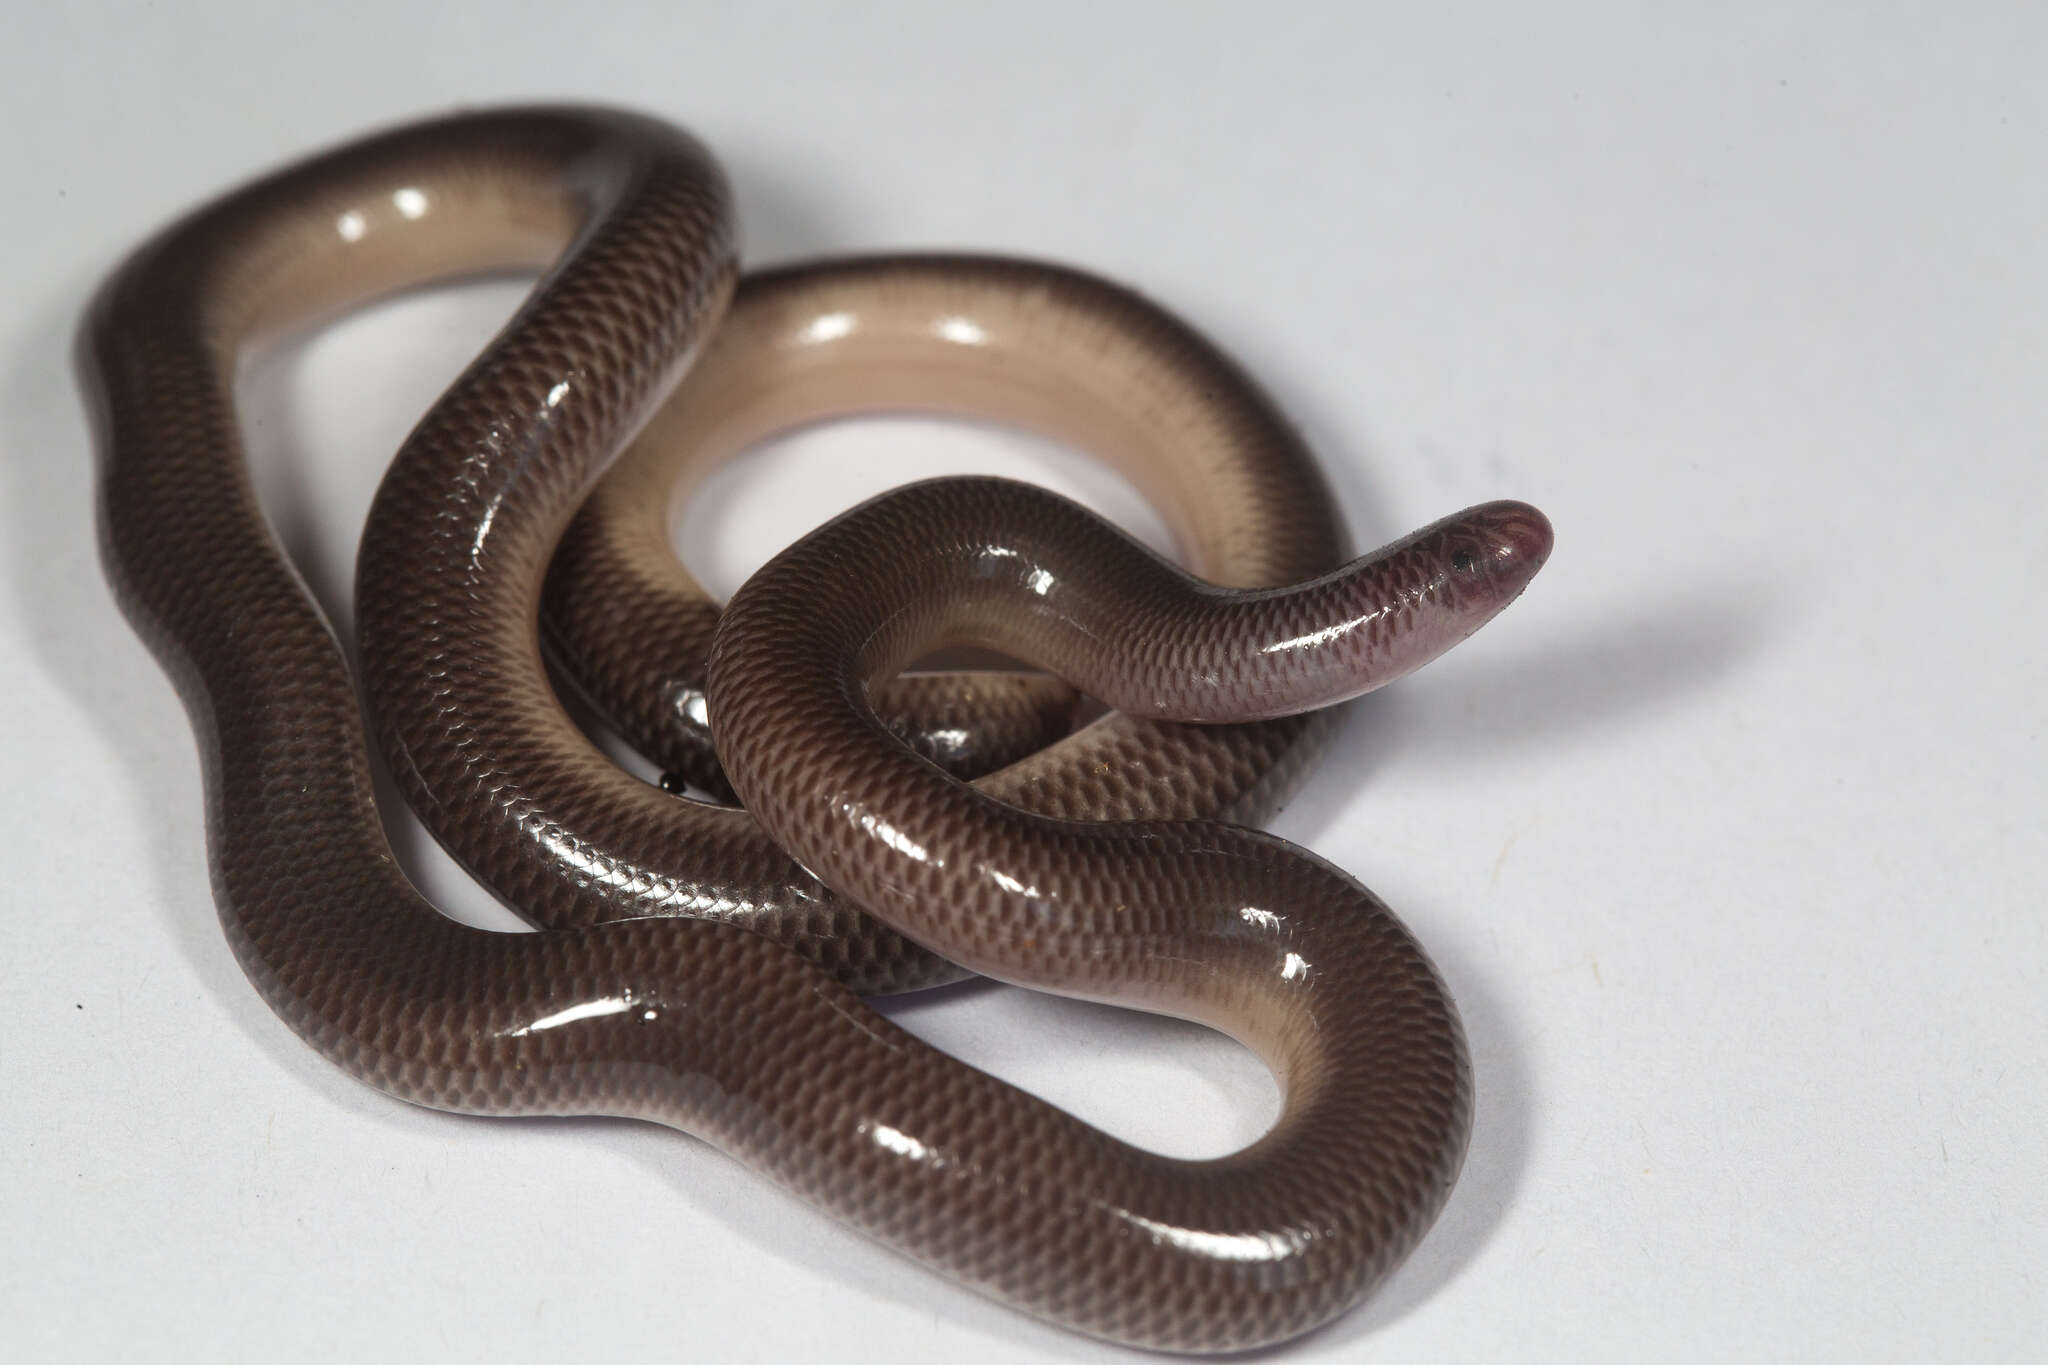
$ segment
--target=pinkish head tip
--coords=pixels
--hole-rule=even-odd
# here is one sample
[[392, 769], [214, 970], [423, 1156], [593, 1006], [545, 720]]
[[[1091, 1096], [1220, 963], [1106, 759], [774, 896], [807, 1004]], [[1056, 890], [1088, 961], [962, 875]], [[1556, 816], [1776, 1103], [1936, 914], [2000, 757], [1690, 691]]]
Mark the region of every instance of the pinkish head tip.
[[1450, 543], [1446, 546], [1450, 570], [1503, 605], [1518, 595], [1548, 559], [1555, 540], [1551, 522], [1535, 507], [1516, 501], [1499, 501], [1475, 506], [1440, 524]]

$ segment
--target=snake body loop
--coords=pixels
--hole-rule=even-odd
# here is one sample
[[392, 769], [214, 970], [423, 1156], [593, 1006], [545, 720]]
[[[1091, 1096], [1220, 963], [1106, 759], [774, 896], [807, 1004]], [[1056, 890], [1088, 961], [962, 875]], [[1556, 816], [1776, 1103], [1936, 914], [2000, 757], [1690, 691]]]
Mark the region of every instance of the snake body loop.
[[[673, 302], [644, 287], [558, 309], [545, 289], [499, 345], [519, 352], [475, 366], [407, 443], [371, 508], [358, 565], [357, 617], [366, 687], [384, 755], [422, 821], [457, 860], [535, 924], [556, 928], [659, 913], [726, 919], [787, 943], [863, 994], [925, 986], [960, 973], [816, 883], [740, 811], [670, 799], [616, 767], [564, 717], [538, 662], [529, 601], [560, 537], [544, 598], [551, 639], [569, 677], [647, 753], [704, 786], [721, 786], [700, 722], [704, 668], [718, 609], [670, 549], [666, 510], [721, 461], [770, 434], [823, 418], [909, 409], [1011, 423], [1103, 453], [1164, 511], [1194, 569], [1235, 587], [1284, 584], [1336, 568], [1348, 547], [1325, 484], [1298, 439], [1249, 379], [1195, 334], [1132, 292], [1072, 270], [1018, 261], [932, 255], [820, 262], [748, 276], [689, 372], [577, 513], [582, 487], [616, 451], [609, 407], [594, 408], [584, 377], [619, 363], [589, 355], [593, 343], [637, 358], [634, 374], [657, 383], [673, 343]], [[1017, 674], [893, 681], [899, 731], [942, 732], [973, 716], [986, 736], [991, 700], [1006, 700], [1012, 720], [998, 756], [1019, 759], [984, 782], [1001, 799], [1069, 818], [1262, 818], [1296, 788], [1336, 727], [1333, 712], [1198, 729], [1112, 714], [1034, 753], [1048, 708], [1070, 691]], [[545, 439], [547, 476], [506, 452]]]
[[[570, 677], [638, 748], [700, 787], [723, 790], [703, 710], [704, 671], [719, 608], [671, 549], [670, 510], [722, 462], [757, 442], [800, 424], [876, 412], [918, 412], [999, 423], [1039, 433], [1108, 460], [1166, 516], [1185, 563], [1211, 581], [1249, 588], [1291, 583], [1338, 566], [1348, 542], [1320, 473], [1295, 432], [1249, 378], [1202, 338], [1139, 294], [1069, 267], [954, 254], [820, 260], [751, 273], [679, 391], [613, 465], [570, 524], [547, 578], [545, 629]], [[1005, 799], [1078, 817], [1211, 816], [1258, 822], [1291, 791], [1334, 727], [1328, 715], [1273, 724], [1169, 732], [1140, 720], [1110, 719], [993, 782]], [[1044, 748], [1048, 717], [1064, 731], [1072, 691], [1039, 674], [903, 676], [877, 685], [877, 709], [925, 755], [965, 777], [995, 771]], [[1139, 764], [1201, 774], [1201, 781], [1113, 786], [1095, 780], [1105, 766], [1126, 774]]]
[[[1117, 707], [1196, 722], [1327, 705], [1400, 674], [1512, 600], [1548, 552], [1550, 528], [1537, 512], [1513, 502], [1472, 509], [1322, 579], [1282, 590], [1228, 592], [1193, 579], [1054, 494], [1000, 480], [946, 478], [885, 494], [787, 549], [741, 588], [719, 625], [710, 667], [710, 713], [720, 752], [738, 791], [778, 841], [837, 890], [974, 970], [1025, 986], [1177, 1015], [1223, 1029], [1260, 1053], [1283, 1084], [1282, 1119], [1255, 1146], [1217, 1163], [1178, 1163], [1102, 1142], [1083, 1125], [1046, 1123], [1031, 1138], [1043, 1167], [1065, 1173], [1062, 1220], [1110, 1244], [1148, 1230], [1089, 1288], [1111, 1305], [1175, 1283], [1186, 1311], [1216, 1311], [1204, 1337], [1244, 1329], [1272, 1307], [1262, 1289], [1284, 1279], [1291, 1311], [1318, 1320], [1365, 1294], [1434, 1220], [1463, 1156], [1470, 1115], [1470, 1075], [1457, 1014], [1427, 958], [1386, 906], [1347, 875], [1265, 833], [1206, 821], [1075, 822], [1009, 807], [918, 760], [876, 720], [867, 689], [931, 646], [966, 643], [1000, 649], [1053, 670]], [[999, 1146], [965, 1117], [941, 1129], [918, 1128], [921, 1162], [957, 1168], [976, 1199], [999, 1206]], [[888, 582], [849, 584], [832, 566], [889, 561]], [[1389, 605], [1386, 584], [1405, 584], [1405, 600]]]
[[[1240, 437], [1261, 428], [1301, 548], [1261, 551], [1221, 498], [1186, 492], [1178, 509], [1197, 568], [1244, 591], [1196, 587], [1014, 486], [927, 506], [965, 522], [896, 523], [914, 542], [1027, 550], [1051, 580], [1015, 579], [1005, 558], [957, 599], [959, 555], [927, 557], [928, 575], [844, 560], [822, 642], [763, 633], [764, 656], [728, 655], [729, 622], [708, 676], [713, 733], [740, 743], [732, 777], [818, 870], [897, 927], [888, 931], [800, 871], [750, 816], [622, 785], [544, 697], [534, 616], [548, 555], [608, 452], [633, 436], [717, 326], [735, 279], [721, 174], [694, 140], [652, 120], [591, 108], [465, 114], [366, 139], [251, 184], [172, 226], [135, 253], [100, 291], [83, 336], [83, 370], [100, 439], [102, 551], [118, 596], [185, 696], [204, 756], [215, 894], [229, 943], [264, 999], [310, 1044], [364, 1082], [421, 1105], [490, 1114], [607, 1114], [647, 1118], [702, 1136], [831, 1213], [940, 1270], [1056, 1322], [1124, 1342], [1187, 1350], [1239, 1349], [1301, 1332], [1356, 1301], [1420, 1234], [1446, 1193], [1464, 1141], [1470, 1094], [1454, 1011], [1414, 944], [1362, 887], [1272, 839], [1177, 818], [1258, 807], [1289, 781], [1327, 722], [1201, 727], [1118, 719], [1076, 735], [1066, 761], [1140, 772], [1108, 798], [1043, 758], [1005, 769], [980, 794], [880, 741], [866, 695], [933, 640], [977, 633], [1144, 711], [1201, 722], [1276, 713], [1368, 687], [1462, 635], [1512, 596], [1548, 549], [1548, 530], [1527, 509], [1463, 520], [1335, 573], [1341, 541], [1311, 466], [1235, 371], [1168, 324], [1152, 370], [1182, 384], [1133, 394], [1193, 430], [1223, 375], [1221, 487], [1257, 463]], [[372, 512], [358, 591], [364, 668], [394, 771], [442, 838], [532, 851], [462, 855], [548, 931], [498, 935], [447, 921], [411, 889], [388, 851], [372, 800], [366, 736], [342, 651], [271, 535], [248, 481], [233, 401], [235, 367], [249, 348], [388, 291], [480, 269], [546, 269], [528, 303], [410, 437]], [[1185, 1163], [1141, 1153], [920, 1043], [865, 1007], [853, 990], [928, 981], [947, 970], [919, 942], [1003, 975], [1207, 1019], [1258, 1046], [1287, 1083], [1287, 1110], [1274, 1134], [1231, 1159]], [[837, 704], [815, 714], [818, 772], [882, 774], [872, 798], [836, 789], [826, 809], [872, 808], [998, 844], [946, 843], [949, 867], [1062, 877], [1110, 847], [1139, 857], [1112, 885], [1140, 897], [1103, 908], [1069, 892], [1001, 899], [982, 930], [898, 886], [901, 850], [876, 858], [873, 823], [836, 854], [777, 796], [774, 697], [828, 684]], [[1154, 665], [1127, 669], [1077, 642], [1129, 570]], [[654, 874], [633, 849], [665, 839], [712, 870]], [[749, 618], [788, 625], [787, 572], [750, 597]], [[910, 502], [828, 527], [821, 544], [847, 546]], [[1300, 925], [1308, 968], [1275, 984], [1273, 953]], [[1045, 544], [1003, 542], [993, 529], [1008, 501]], [[1150, 816], [1155, 824], [1089, 833], [1072, 816]], [[1066, 391], [1026, 378], [1038, 413], [1069, 411]], [[775, 650], [796, 650], [805, 668], [755, 695], [750, 679], [780, 677]], [[1173, 961], [1185, 948], [1215, 969], [1194, 992]], [[982, 620], [1002, 599], [1037, 607], [1012, 628]], [[1157, 315], [1135, 304], [1108, 309], [1143, 333]], [[864, 619], [876, 629], [847, 656], [845, 631]], [[1266, 641], [1230, 664], [1212, 646]]]

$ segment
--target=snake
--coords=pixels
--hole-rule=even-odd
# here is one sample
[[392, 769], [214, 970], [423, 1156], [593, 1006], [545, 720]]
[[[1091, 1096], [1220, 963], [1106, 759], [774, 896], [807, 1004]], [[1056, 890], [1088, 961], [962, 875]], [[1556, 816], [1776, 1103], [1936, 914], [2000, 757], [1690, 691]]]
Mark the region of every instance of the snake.
[[[637, 1117], [697, 1136], [885, 1245], [1023, 1312], [1114, 1342], [1187, 1353], [1243, 1350], [1300, 1335], [1363, 1301], [1420, 1240], [1450, 1194], [1471, 1129], [1472, 1073], [1451, 994], [1399, 919], [1353, 878], [1277, 838], [1232, 824], [1281, 800], [1329, 734], [1328, 706], [1421, 666], [1517, 597], [1550, 552], [1550, 524], [1523, 503], [1482, 504], [1355, 560], [1300, 440], [1238, 369], [1161, 309], [1090, 276], [1027, 263], [896, 257], [738, 276], [725, 178], [700, 142], [663, 121], [609, 108], [544, 106], [449, 114], [361, 138], [236, 188], [148, 238], [100, 286], [79, 333], [80, 376], [97, 441], [100, 549], [117, 600], [184, 698], [202, 756], [212, 885], [226, 940], [260, 996], [311, 1048], [392, 1097], [460, 1113]], [[1052, 494], [1003, 480], [941, 480], [886, 493], [784, 550], [656, 678], [652, 717], [698, 710], [739, 807], [680, 798], [604, 764], [550, 695], [539, 620], [581, 591], [547, 567], [608, 460], [691, 427], [701, 445], [736, 447], [789, 422], [897, 403], [1018, 422], [1104, 447], [1160, 496], [1199, 577]], [[265, 346], [399, 289], [505, 269], [541, 272], [526, 303], [412, 431], [367, 521], [356, 583], [362, 683], [268, 524], [251, 485], [234, 400], [237, 368]], [[1140, 1151], [921, 1042], [863, 999], [962, 971], [1202, 1021], [1254, 1048], [1283, 1083], [1277, 1124], [1243, 1152], [1198, 1162]], [[976, 645], [1046, 669], [1114, 710], [1056, 744], [969, 781], [906, 744], [890, 679], [945, 645]], [[431, 829], [540, 932], [493, 933], [442, 916], [407, 881], [385, 838], [372, 789], [374, 743]], [[1019, 685], [973, 678], [922, 685], [971, 699]], [[1061, 695], [1034, 683], [1026, 711], [1056, 709]], [[637, 860], [664, 838], [673, 873]], [[599, 634], [632, 634], [631, 609]]]

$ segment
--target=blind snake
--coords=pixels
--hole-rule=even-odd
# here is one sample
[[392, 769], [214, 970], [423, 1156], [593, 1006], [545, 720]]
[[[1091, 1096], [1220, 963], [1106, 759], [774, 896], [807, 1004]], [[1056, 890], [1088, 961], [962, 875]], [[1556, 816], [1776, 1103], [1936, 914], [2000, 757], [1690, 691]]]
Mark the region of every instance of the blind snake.
[[[693, 1132], [874, 1237], [984, 1292], [1080, 1332], [1184, 1352], [1240, 1349], [1295, 1336], [1358, 1303], [1421, 1237], [1450, 1191], [1469, 1131], [1471, 1080], [1456, 1012], [1434, 969], [1388, 909], [1351, 878], [1276, 838], [1199, 817], [1256, 818], [1287, 793], [1330, 729], [1324, 706], [1400, 675], [1468, 634], [1520, 592], [1550, 550], [1549, 524], [1523, 504], [1487, 503], [1350, 563], [1329, 497], [1294, 434], [1230, 362], [1155, 307], [1102, 281], [1045, 266], [953, 258], [844, 262], [736, 279], [723, 175], [693, 139], [653, 120], [594, 108], [542, 108], [456, 115], [360, 140], [233, 191], [146, 242], [100, 289], [81, 337], [81, 368], [99, 438], [102, 552], [119, 601], [180, 688], [201, 741], [215, 894], [229, 943], [261, 995], [299, 1035], [351, 1074], [404, 1100], [472, 1113], [630, 1115]], [[1160, 500], [1200, 581], [1051, 494], [995, 479], [914, 484], [848, 513], [777, 557], [682, 652], [639, 667], [647, 729], [702, 701], [720, 762], [751, 813], [678, 799], [618, 775], [565, 721], [541, 671], [536, 610], [557, 541], [625, 545], [633, 517], [575, 511], [608, 458], [634, 445], [608, 495], [644, 507], [657, 449], [705, 460], [796, 420], [904, 404], [1028, 424], [1109, 455]], [[376, 499], [356, 586], [365, 695], [389, 763], [436, 836], [544, 933], [491, 934], [443, 918], [406, 883], [380, 832], [358, 699], [339, 645], [277, 545], [249, 485], [234, 406], [235, 369], [252, 350], [392, 290], [508, 267], [545, 270], [524, 307], [414, 430]], [[1134, 1149], [921, 1043], [863, 1005], [860, 994], [944, 979], [952, 963], [1021, 983], [1205, 1021], [1256, 1048], [1283, 1083], [1281, 1120], [1249, 1149], [1215, 1161], [1174, 1160]], [[888, 679], [934, 646], [976, 642], [1045, 666], [1120, 711], [971, 786], [909, 752], [873, 708]], [[558, 644], [594, 630], [602, 656], [690, 583], [579, 549], [547, 585]], [[585, 659], [569, 671], [596, 696], [636, 668]]]

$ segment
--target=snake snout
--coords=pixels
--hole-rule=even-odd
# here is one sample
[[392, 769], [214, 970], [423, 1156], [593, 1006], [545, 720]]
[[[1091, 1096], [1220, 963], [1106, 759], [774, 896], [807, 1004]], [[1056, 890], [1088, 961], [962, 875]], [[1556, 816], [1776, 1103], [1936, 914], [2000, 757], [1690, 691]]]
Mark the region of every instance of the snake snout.
[[1448, 548], [1451, 570], [1496, 603], [1496, 610], [1519, 595], [1547, 560], [1554, 543], [1554, 533], [1548, 518], [1535, 507], [1516, 501], [1497, 501], [1472, 508], [1458, 518], [1457, 532]]

